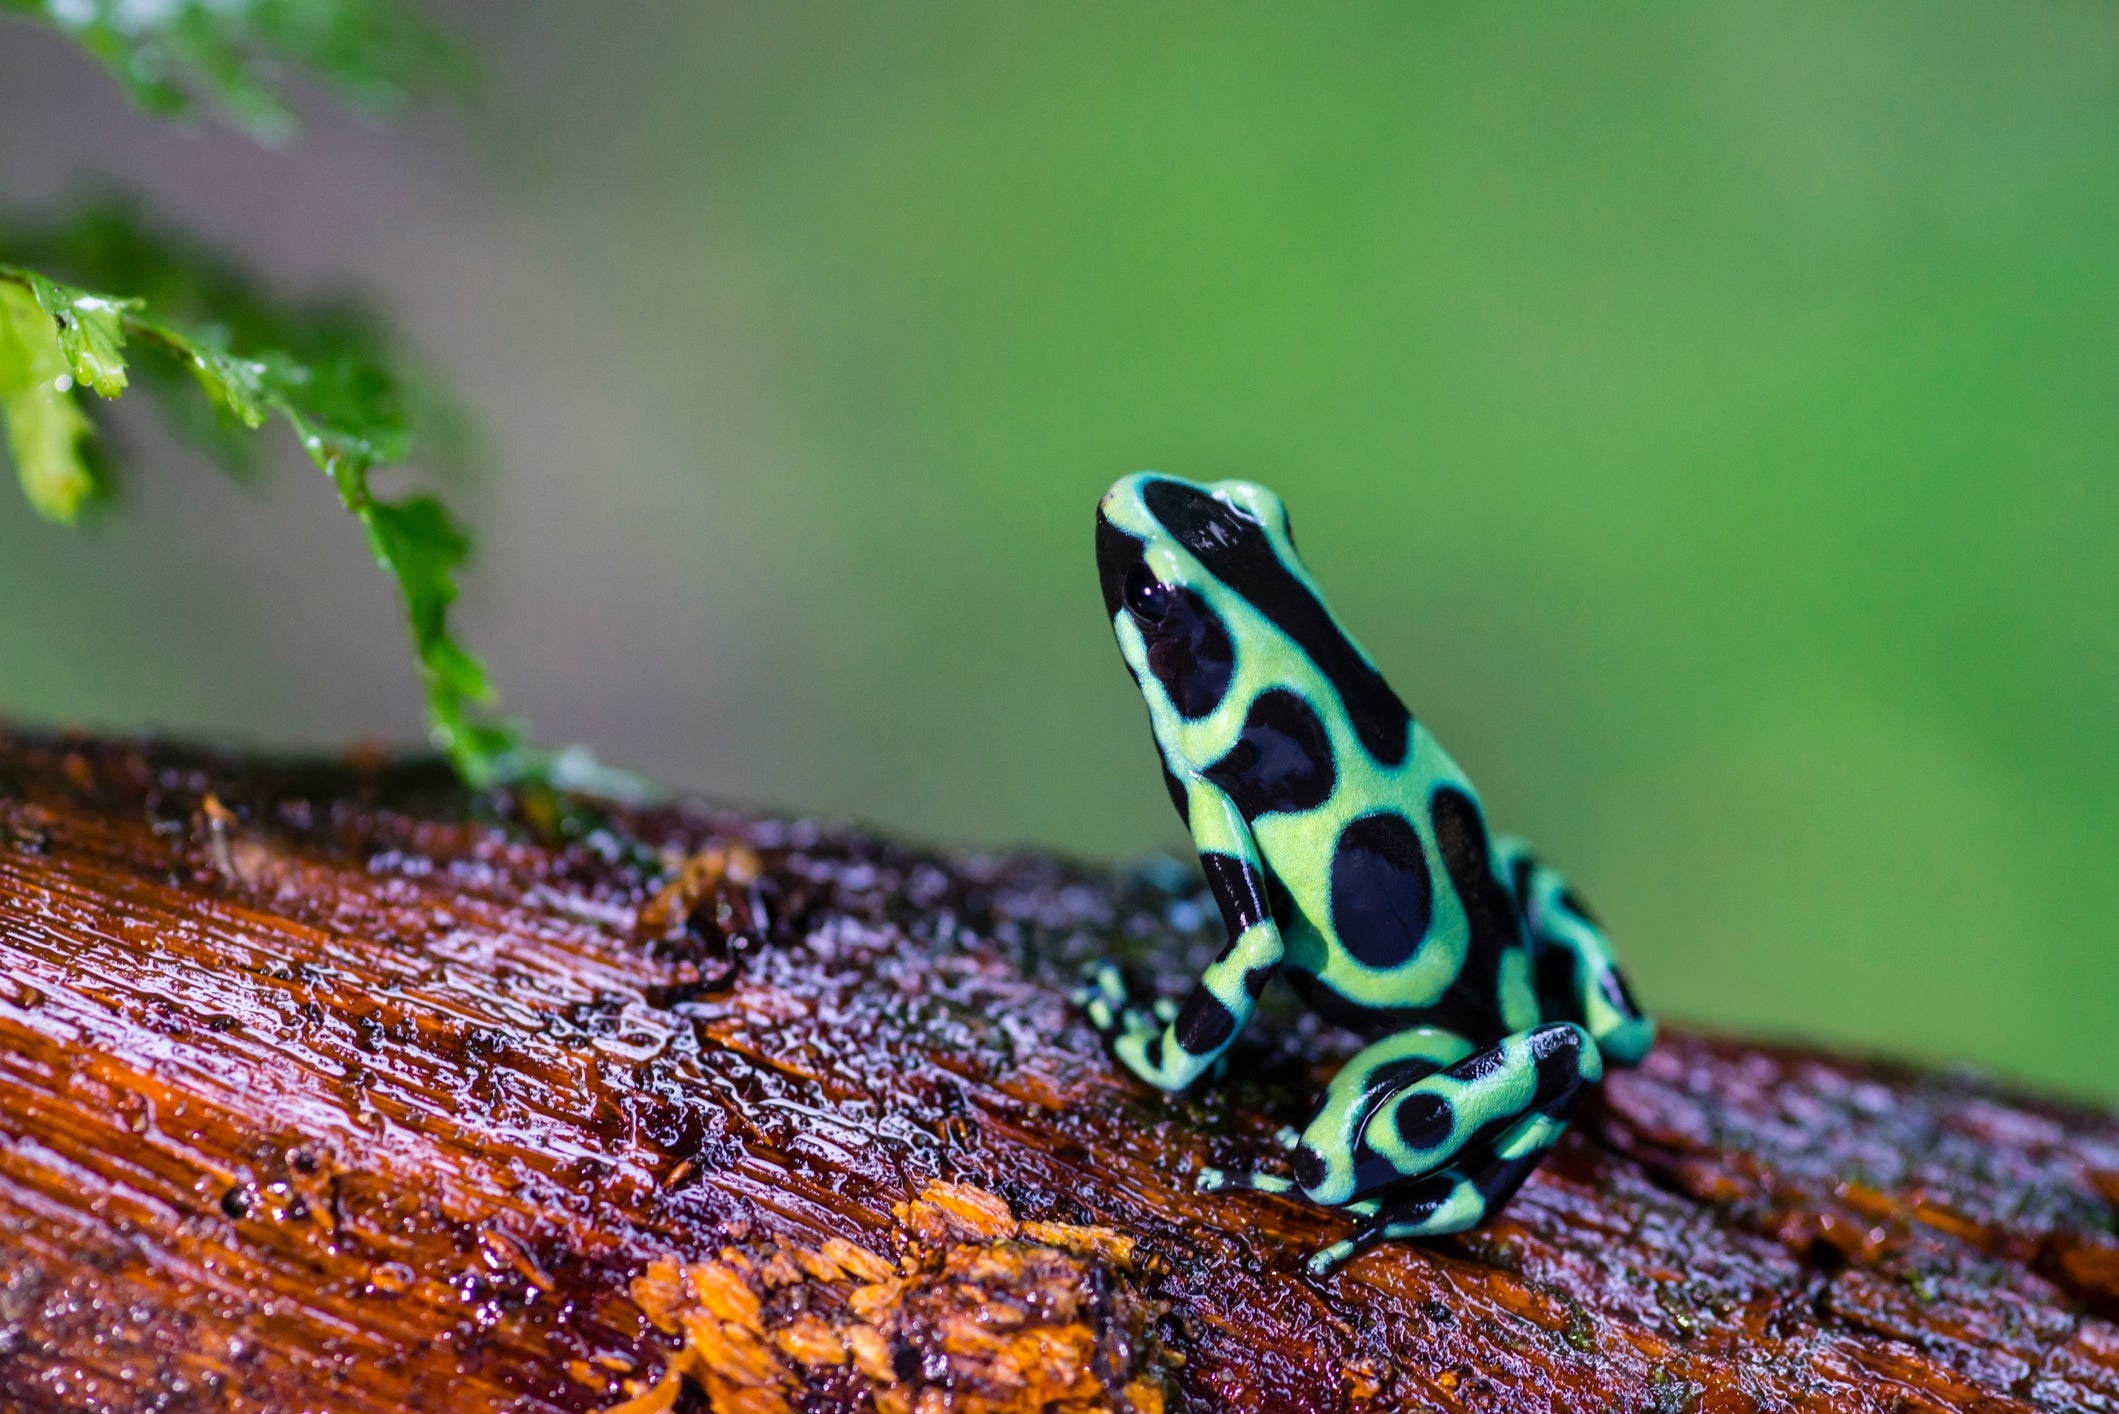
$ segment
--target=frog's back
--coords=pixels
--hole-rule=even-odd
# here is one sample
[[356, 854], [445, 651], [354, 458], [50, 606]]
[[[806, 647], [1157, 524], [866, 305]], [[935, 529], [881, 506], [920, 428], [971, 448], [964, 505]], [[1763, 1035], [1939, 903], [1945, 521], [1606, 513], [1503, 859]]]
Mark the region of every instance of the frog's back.
[[1329, 1019], [1370, 1037], [1416, 1024], [1437, 1024], [1483, 1043], [1537, 1021], [1538, 1012], [1520, 910], [1498, 871], [1481, 804], [1462, 772], [1423, 728], [1412, 723], [1405, 760], [1393, 768], [1366, 756], [1351, 731], [1327, 729], [1335, 786], [1313, 810], [1299, 814], [1262, 814], [1250, 819], [1267, 871], [1274, 912], [1288, 940], [1287, 979], [1311, 1006]]

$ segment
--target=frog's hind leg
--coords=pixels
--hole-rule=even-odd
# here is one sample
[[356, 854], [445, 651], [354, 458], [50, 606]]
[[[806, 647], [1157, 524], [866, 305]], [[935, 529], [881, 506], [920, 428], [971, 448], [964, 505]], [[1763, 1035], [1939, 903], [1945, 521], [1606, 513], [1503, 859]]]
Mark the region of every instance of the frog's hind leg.
[[[1323, 1168], [1329, 1182], [1304, 1186], [1305, 1195], [1318, 1194], [1366, 1219], [1355, 1237], [1320, 1254], [1312, 1269], [1325, 1272], [1368, 1244], [1393, 1238], [1434, 1236], [1466, 1229], [1486, 1220], [1512, 1194], [1565, 1127], [1585, 1087], [1602, 1076], [1601, 1056], [1594, 1040], [1575, 1022], [1555, 1022], [1512, 1034], [1500, 1042], [1396, 1087], [1368, 1108], [1344, 1170], [1329, 1161]], [[1300, 1177], [1304, 1156], [1300, 1149], [1296, 1158]]]
[[1282, 1135], [1282, 1146], [1291, 1150], [1294, 1179], [1270, 1174], [1231, 1174], [1210, 1168], [1199, 1174], [1198, 1185], [1202, 1190], [1249, 1189], [1274, 1193], [1298, 1192], [1310, 1201], [1334, 1207], [1354, 1198], [1356, 1154], [1362, 1131], [1377, 1107], [1406, 1086], [1472, 1054], [1476, 1048], [1462, 1036], [1442, 1028], [1416, 1027], [1378, 1039], [1350, 1058], [1329, 1083], [1317, 1113], [1299, 1136]]
[[1615, 1065], [1638, 1063], [1654, 1043], [1655, 1025], [1633, 999], [1603, 931], [1560, 873], [1536, 857], [1520, 838], [1504, 837], [1495, 841], [1496, 871], [1508, 882], [1525, 922], [1532, 948], [1538, 997], [1544, 1016], [1579, 1021], [1596, 1041], [1603, 1055]]
[[1404, 1191], [1410, 1182], [1451, 1167], [1478, 1168], [1503, 1135], [1534, 1114], [1562, 1121], [1571, 1113], [1584, 1087], [1602, 1077], [1599, 1046], [1580, 1025], [1563, 1020], [1521, 1031], [1394, 1091], [1374, 1109], [1360, 1131], [1353, 1188], [1338, 1202], [1390, 1196]]
[[1352, 1236], [1313, 1255], [1307, 1265], [1314, 1276], [1326, 1275], [1367, 1248], [1388, 1241], [1433, 1237], [1468, 1230], [1498, 1211], [1522, 1184], [1566, 1128], [1566, 1119], [1536, 1112], [1515, 1124], [1495, 1142], [1483, 1161], [1468, 1167], [1452, 1167], [1426, 1177], [1384, 1201], [1370, 1200], [1348, 1208], [1365, 1219]]

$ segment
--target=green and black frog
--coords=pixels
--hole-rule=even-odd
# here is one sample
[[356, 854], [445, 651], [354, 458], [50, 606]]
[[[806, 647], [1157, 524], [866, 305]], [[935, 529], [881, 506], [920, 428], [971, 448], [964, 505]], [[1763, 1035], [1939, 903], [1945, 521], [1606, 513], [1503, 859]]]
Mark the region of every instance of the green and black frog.
[[1329, 612], [1296, 551], [1284, 506], [1264, 487], [1234, 480], [1204, 485], [1146, 472], [1120, 480], [1099, 503], [1096, 551], [1104, 601], [1125, 660], [1147, 704], [1171, 799], [1188, 824], [1230, 939], [1182, 1004], [1133, 1005], [1115, 965], [1095, 966], [1081, 1000], [1128, 1070], [1167, 1092], [1190, 1086], [1221, 1058], [1278, 974], [1316, 1011], [1369, 1042], [1336, 1074], [1306, 1130], [1286, 1133], [1292, 1178], [1205, 1172], [1201, 1186], [1292, 1193], [1359, 1217], [1357, 1233], [1311, 1260], [1321, 1274], [1376, 1241], [1462, 1232], [1496, 1213], [1543, 1157], [1605, 1065], [1638, 1063], [1654, 1042], [1654, 1022], [1634, 1003], [1601, 929], [1563, 880], [1516, 839], [1491, 836], [1475, 789]]

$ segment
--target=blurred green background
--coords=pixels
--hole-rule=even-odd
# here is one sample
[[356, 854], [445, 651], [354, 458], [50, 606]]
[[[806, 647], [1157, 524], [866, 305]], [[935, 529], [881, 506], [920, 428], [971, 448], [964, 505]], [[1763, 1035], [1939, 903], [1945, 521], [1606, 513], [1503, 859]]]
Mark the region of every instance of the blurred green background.
[[[1497, 820], [1536, 839], [1610, 919], [1642, 996], [1664, 1015], [1982, 1065], [2090, 1095], [2119, 1095], [2119, 555], [2119, 13], [2101, 5], [1283, 9], [1123, 6], [516, 4], [445, 10], [488, 81], [477, 106], [382, 130], [319, 107], [305, 143], [276, 155], [219, 130], [168, 131], [129, 114], [99, 72], [43, 31], [0, 25], [0, 198], [35, 209], [94, 173], [131, 182], [301, 290], [359, 280], [458, 378], [492, 431], [498, 469], [467, 502], [484, 538], [465, 626], [541, 733], [717, 794], [852, 814], [940, 841], [1047, 844], [1102, 858], [1183, 845], [1092, 582], [1091, 505], [1110, 478], [1136, 468], [1261, 479], [1284, 493], [1335, 608], [1480, 785]], [[0, 710], [19, 720], [144, 725], [282, 744], [417, 736], [418, 701], [386, 588], [323, 484], [298, 466], [245, 493], [127, 419], [136, 466], [120, 513], [71, 536], [0, 497]]]

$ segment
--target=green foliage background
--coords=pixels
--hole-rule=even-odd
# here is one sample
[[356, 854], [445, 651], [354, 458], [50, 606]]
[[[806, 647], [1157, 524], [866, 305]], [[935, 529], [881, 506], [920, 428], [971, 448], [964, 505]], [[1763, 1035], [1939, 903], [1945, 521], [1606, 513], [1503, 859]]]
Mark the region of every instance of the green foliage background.
[[[1285, 495], [1337, 609], [1478, 781], [1498, 819], [1535, 837], [1611, 920], [1644, 998], [1666, 1014], [1975, 1062], [2096, 1095], [2119, 1090], [2119, 421], [2119, 15], [2096, 5], [1816, 5], [1579, 11], [1281, 8], [646, 5], [525, 4], [443, 10], [490, 95], [478, 117], [379, 132], [321, 113], [306, 146], [278, 156], [211, 133], [144, 135], [88, 62], [25, 26], [0, 27], [0, 196], [41, 200], [88, 163], [137, 180], [296, 287], [360, 275], [487, 417], [499, 469], [465, 515], [483, 534], [469, 636], [543, 734], [706, 790], [855, 813], [937, 838], [1048, 843], [1103, 857], [1182, 843], [1092, 586], [1088, 513], [1104, 482], [1135, 467], [1264, 479]], [[169, 452], [128, 486], [136, 505], [83, 542], [0, 502], [0, 712], [328, 744], [365, 730], [416, 736], [419, 706], [386, 590], [361, 563], [357, 529], [276, 484], [258, 506]]]

